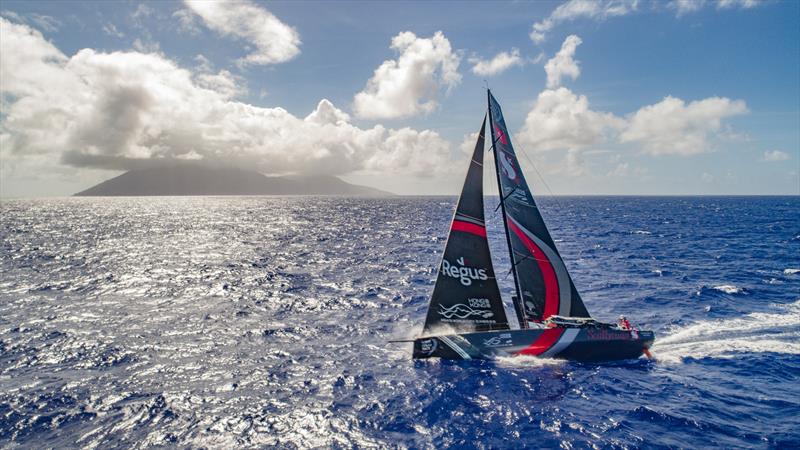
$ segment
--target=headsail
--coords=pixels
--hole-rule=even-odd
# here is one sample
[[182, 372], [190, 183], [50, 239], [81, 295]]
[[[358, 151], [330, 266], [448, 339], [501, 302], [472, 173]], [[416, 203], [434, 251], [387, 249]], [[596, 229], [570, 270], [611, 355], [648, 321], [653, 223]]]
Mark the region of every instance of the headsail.
[[423, 332], [430, 332], [440, 325], [448, 326], [460, 331], [500, 330], [509, 328], [499, 289], [493, 269], [484, 220], [483, 187], [483, 168], [485, 119], [484, 119], [454, 216], [432, 296], [430, 302]]
[[511, 254], [512, 267], [521, 297], [516, 299], [519, 303], [516, 307], [523, 310], [527, 320], [541, 321], [553, 315], [583, 317], [590, 316], [545, 225], [526, 182], [511, 142], [501, 109], [492, 95], [488, 91], [489, 115], [497, 174], [501, 190], [501, 198]]

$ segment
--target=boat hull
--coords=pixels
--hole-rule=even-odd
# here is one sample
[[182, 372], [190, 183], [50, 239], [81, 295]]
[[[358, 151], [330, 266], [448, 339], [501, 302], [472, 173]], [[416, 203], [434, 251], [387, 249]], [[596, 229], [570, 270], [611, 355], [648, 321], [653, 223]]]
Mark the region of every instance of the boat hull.
[[589, 362], [610, 361], [639, 358], [653, 343], [655, 338], [653, 331], [623, 330], [615, 329], [554, 327], [543, 329], [527, 329], [479, 332], [433, 336], [419, 338], [414, 341], [413, 358], [472, 359], [489, 359], [522, 355], [555, 358]]

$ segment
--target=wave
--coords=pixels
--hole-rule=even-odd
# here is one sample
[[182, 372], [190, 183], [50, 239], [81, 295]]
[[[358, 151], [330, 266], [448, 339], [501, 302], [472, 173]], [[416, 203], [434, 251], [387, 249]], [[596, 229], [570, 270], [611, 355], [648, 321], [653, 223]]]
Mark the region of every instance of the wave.
[[685, 358], [729, 358], [742, 353], [765, 353], [800, 354], [800, 299], [793, 304], [785, 305], [776, 305], [777, 312], [754, 312], [738, 318], [699, 322], [675, 330], [664, 338], [657, 339], [652, 351], [659, 362], [681, 362]]
[[739, 294], [744, 293], [744, 289], [733, 285], [720, 285], [718, 286], [714, 286], [713, 289], [720, 291], [727, 294]]
[[784, 269], [783, 273], [787, 275], [791, 275], [800, 273], [800, 269], [796, 268], [786, 268], [788, 269]]

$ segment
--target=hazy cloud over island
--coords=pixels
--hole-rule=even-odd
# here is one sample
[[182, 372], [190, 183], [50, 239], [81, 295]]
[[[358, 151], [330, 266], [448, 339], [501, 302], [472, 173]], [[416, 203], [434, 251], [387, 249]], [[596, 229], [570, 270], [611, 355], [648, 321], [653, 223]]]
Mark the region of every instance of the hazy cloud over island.
[[68, 58], [37, 31], [27, 26], [0, 19], [3, 28], [2, 51], [3, 92], [17, 99], [10, 104], [3, 122], [3, 148], [12, 155], [54, 154], [67, 165], [122, 170], [168, 164], [183, 160], [201, 160], [208, 164], [254, 168], [265, 173], [311, 173], [342, 174], [364, 169], [425, 175], [437, 172], [448, 158], [449, 144], [432, 130], [390, 129], [378, 125], [368, 128], [360, 128], [352, 124], [348, 115], [323, 98], [307, 117], [298, 118], [281, 108], [261, 108], [231, 99], [236, 92], [235, 79], [225, 70], [213, 75], [193, 72], [156, 53], [120, 52], [106, 53], [85, 49]]

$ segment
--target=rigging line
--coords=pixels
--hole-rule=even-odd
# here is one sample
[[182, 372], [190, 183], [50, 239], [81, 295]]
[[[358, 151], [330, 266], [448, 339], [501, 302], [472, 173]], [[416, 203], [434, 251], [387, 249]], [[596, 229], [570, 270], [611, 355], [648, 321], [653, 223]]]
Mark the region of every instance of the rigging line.
[[[538, 177], [542, 182], [546, 188], [548, 192], [553, 199], [557, 206], [561, 211], [567, 211], [567, 207], [559, 201], [557, 196], [553, 192], [546, 181], [543, 176], [538, 170], [536, 165], [529, 156], [527, 152], [523, 146], [518, 146], [519, 149], [531, 165]], [[583, 206], [587, 209], [594, 213], [598, 218], [602, 216], [601, 212], [593, 208], [588, 204]]]
[[[538, 177], [542, 182], [560, 210], [565, 212], [567, 210], [566, 206], [561, 203], [556, 195], [555, 195], [542, 175], [538, 170], [535, 163], [532, 161], [524, 147], [518, 146], [519, 149], [531, 165]], [[590, 205], [586, 204], [584, 207], [595, 214], [598, 219], [604, 215], [601, 212], [591, 207]]]
[[518, 188], [518, 186], [514, 186], [513, 188], [508, 194], [501, 198], [500, 202], [496, 208], [494, 210], [495, 214], [496, 213], [506, 199], [515, 192]]

